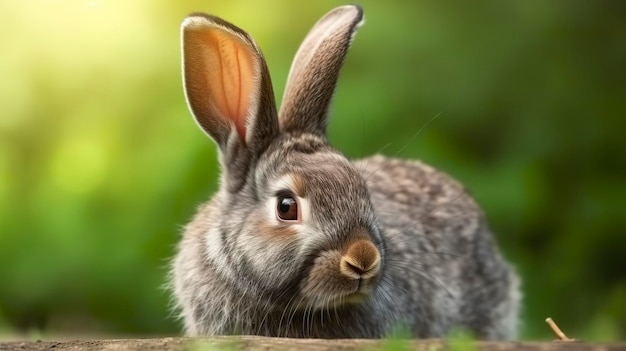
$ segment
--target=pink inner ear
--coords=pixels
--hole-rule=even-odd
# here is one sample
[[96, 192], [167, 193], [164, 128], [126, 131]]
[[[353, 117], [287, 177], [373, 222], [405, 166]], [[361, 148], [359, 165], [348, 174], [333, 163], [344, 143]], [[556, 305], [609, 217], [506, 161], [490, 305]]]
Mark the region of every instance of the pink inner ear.
[[189, 61], [187, 65], [206, 68], [207, 72], [195, 72], [186, 79], [198, 80], [189, 84], [198, 88], [199, 99], [208, 99], [212, 109], [218, 118], [230, 123], [234, 126], [242, 142], [245, 142], [247, 123], [247, 118], [251, 105], [251, 95], [253, 91], [255, 54], [247, 44], [237, 36], [218, 27], [197, 27], [187, 30], [185, 44], [190, 60], [201, 60], [200, 65]]

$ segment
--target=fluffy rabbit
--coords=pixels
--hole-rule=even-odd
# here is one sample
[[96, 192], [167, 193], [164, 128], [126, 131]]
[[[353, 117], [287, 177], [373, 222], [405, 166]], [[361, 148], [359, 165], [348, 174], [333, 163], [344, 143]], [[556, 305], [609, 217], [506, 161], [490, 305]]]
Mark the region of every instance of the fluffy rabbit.
[[510, 339], [515, 337], [520, 296], [518, 278], [499, 253], [480, 208], [461, 185], [446, 175], [418, 161], [405, 161], [376, 156], [352, 163], [328, 143], [326, 129], [330, 102], [347, 49], [363, 18], [361, 7], [351, 5], [336, 8], [320, 19], [308, 34], [295, 56], [289, 75], [281, 110], [277, 111], [269, 74], [263, 55], [251, 37], [241, 29], [217, 17], [198, 13], [188, 16], [182, 24], [182, 43], [184, 86], [188, 105], [199, 126], [218, 144], [222, 172], [219, 190], [185, 228], [172, 268], [172, 286], [187, 335], [250, 334], [272, 336], [330, 338], [379, 338], [401, 327], [421, 338], [445, 336], [451, 329], [466, 329], [483, 339]]

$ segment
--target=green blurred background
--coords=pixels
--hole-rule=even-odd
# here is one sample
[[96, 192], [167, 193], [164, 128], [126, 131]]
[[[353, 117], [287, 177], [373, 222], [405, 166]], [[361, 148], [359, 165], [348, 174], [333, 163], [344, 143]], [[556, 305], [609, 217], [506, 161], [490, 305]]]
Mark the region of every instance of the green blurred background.
[[[283, 0], [246, 1], [64, 0], [2, 0], [0, 10], [0, 338], [22, 338], [30, 335], [113, 336], [178, 334], [180, 327], [168, 311], [170, 298], [164, 288], [168, 262], [181, 229], [198, 204], [215, 191], [218, 172], [214, 144], [197, 129], [185, 106], [180, 79], [179, 24], [186, 13], [203, 10], [224, 17], [249, 31], [264, 50], [280, 99], [292, 56], [309, 27], [327, 10], [342, 3], [334, 1], [299, 2]], [[367, 19], [348, 56], [333, 106], [329, 139], [349, 156], [355, 158], [377, 153], [420, 158], [448, 172], [466, 184], [485, 209], [502, 248], [524, 278], [525, 299], [521, 337], [528, 339], [553, 339], [543, 320], [550, 315], [573, 337], [603, 341], [626, 339], [626, 177], [626, 1], [544, 1], [534, 0], [463, 2], [362, 1]]]

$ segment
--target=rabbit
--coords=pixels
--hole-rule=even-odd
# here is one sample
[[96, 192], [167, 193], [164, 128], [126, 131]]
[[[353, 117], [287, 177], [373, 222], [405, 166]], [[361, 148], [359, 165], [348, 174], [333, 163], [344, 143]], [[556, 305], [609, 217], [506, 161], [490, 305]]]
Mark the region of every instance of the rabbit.
[[326, 133], [330, 104], [344, 58], [357, 30], [363, 22], [363, 11], [357, 4], [334, 8], [312, 27], [296, 54], [288, 76], [282, 106], [277, 110], [267, 65], [258, 45], [246, 32], [220, 18], [197, 12], [186, 17], [181, 25], [183, 85], [188, 106], [199, 127], [217, 143], [221, 170], [219, 189], [209, 202], [199, 207], [195, 216], [185, 227], [171, 266], [171, 282], [175, 303], [188, 336], [251, 335], [304, 338], [382, 338], [403, 329], [415, 338], [444, 337], [453, 330], [466, 330], [481, 339], [515, 339], [521, 295], [519, 277], [501, 255], [486, 222], [484, 213], [462, 185], [447, 175], [419, 161], [394, 159], [378, 155], [352, 162], [329, 144]]

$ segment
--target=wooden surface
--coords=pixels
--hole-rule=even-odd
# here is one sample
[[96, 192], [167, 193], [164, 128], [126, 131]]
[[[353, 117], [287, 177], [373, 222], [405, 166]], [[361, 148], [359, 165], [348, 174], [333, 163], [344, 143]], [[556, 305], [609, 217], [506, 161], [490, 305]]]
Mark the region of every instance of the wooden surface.
[[81, 350], [185, 350], [196, 351], [229, 350], [255, 351], [259, 350], [294, 351], [356, 350], [408, 350], [431, 351], [443, 350], [462, 351], [507, 351], [511, 350], [534, 351], [609, 351], [626, 350], [626, 343], [606, 344], [596, 344], [577, 342], [483, 342], [448, 345], [440, 340], [412, 340], [402, 341], [358, 340], [289, 339], [247, 336], [243, 337], [220, 337], [195, 339], [191, 338], [168, 338], [64, 341], [4, 342], [0, 343], [0, 351], [11, 350]]

